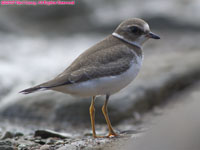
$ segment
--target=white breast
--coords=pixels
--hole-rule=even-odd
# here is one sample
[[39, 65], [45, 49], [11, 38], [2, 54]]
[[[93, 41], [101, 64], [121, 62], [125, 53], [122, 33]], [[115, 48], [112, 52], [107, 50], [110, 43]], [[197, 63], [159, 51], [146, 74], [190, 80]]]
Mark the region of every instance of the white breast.
[[72, 94], [70, 95], [89, 97], [87, 96], [104, 95], [108, 94], [110, 95], [115, 93], [119, 91], [123, 88], [127, 86], [137, 75], [141, 67], [142, 63], [142, 57], [138, 57], [136, 54], [136, 61], [132, 61], [131, 66], [127, 71], [119, 75], [115, 76], [104, 77], [96, 79], [94, 79], [82, 82], [64, 86], [56, 90], [65, 93]]

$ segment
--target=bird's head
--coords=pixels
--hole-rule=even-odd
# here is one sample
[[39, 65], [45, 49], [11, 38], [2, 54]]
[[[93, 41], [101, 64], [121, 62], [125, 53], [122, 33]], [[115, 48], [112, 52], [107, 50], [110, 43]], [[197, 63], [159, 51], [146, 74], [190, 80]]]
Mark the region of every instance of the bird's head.
[[134, 19], [129, 19], [122, 22], [116, 29], [113, 33], [112, 35], [130, 43], [134, 43], [132, 44], [141, 47], [144, 42], [151, 38], [154, 39], [160, 39], [160, 37], [152, 32], [150, 30], [149, 26], [144, 20], [136, 18], [132, 18]]

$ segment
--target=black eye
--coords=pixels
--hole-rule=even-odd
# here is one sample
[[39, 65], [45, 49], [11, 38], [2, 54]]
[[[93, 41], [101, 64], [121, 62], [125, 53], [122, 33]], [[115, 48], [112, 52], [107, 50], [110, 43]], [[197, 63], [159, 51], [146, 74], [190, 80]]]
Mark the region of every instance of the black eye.
[[130, 28], [129, 26], [130, 31], [135, 34], [141, 34], [142, 32], [143, 31], [139, 28], [135, 26], [131, 26]]

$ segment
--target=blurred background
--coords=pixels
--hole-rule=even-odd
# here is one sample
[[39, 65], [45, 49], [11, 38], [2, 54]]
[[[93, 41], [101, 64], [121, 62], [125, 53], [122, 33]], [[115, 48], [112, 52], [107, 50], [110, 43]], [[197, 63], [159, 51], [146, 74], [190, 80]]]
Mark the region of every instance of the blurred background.
[[[141, 116], [155, 110], [162, 111], [162, 107], [168, 107], [167, 102], [174, 103], [170, 100], [172, 96], [186, 93], [189, 88], [200, 81], [200, 46], [199, 42], [200, 36], [200, 0], [124, 0], [103, 0], [99, 1], [87, 0], [76, 1], [75, 6], [0, 6], [0, 114], [0, 134], [4, 135], [4, 131], [11, 131], [15, 132], [19, 130], [25, 134], [32, 133], [33, 129], [44, 128], [60, 131], [69, 132], [72, 136], [91, 135], [90, 128], [89, 110], [90, 98], [78, 98], [63, 94], [49, 91], [36, 93], [29, 95], [24, 95], [17, 93], [26, 88], [51, 79], [61, 72], [80, 54], [88, 48], [112, 33], [122, 20], [136, 17], [141, 18], [148, 22], [152, 31], [160, 35], [161, 39], [160, 41], [149, 40], [144, 46], [144, 53], [145, 57], [142, 70], [134, 82], [120, 92], [112, 96], [109, 105], [109, 111], [111, 119], [116, 129], [120, 131], [137, 129], [137, 124], [144, 124]], [[100, 109], [103, 103], [104, 97], [99, 97], [96, 103], [97, 113], [96, 120], [97, 124], [97, 129], [99, 133], [106, 133], [106, 125]], [[183, 103], [191, 99], [184, 97], [180, 99]]]

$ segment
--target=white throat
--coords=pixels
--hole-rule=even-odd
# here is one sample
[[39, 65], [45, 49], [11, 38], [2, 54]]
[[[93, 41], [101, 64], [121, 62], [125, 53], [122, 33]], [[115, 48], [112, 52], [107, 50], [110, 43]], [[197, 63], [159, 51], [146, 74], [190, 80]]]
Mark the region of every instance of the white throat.
[[130, 41], [126, 39], [122, 36], [117, 33], [113, 32], [112, 34], [113, 36], [122, 40], [126, 42], [139, 48], [142, 49], [142, 47], [138, 42]]

